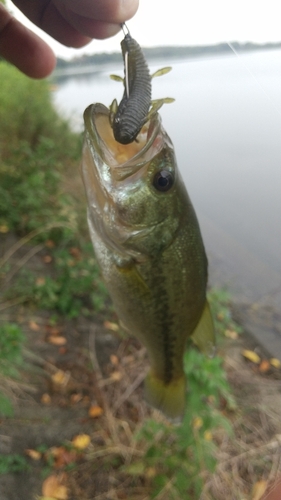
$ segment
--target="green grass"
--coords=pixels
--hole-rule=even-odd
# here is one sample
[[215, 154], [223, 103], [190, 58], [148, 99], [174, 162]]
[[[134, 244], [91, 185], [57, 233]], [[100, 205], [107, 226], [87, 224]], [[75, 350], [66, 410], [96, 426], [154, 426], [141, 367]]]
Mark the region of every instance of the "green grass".
[[231, 296], [226, 289], [222, 288], [223, 289], [211, 289], [208, 295], [208, 299], [212, 312], [216, 334], [219, 343], [224, 336], [226, 330], [230, 330], [234, 331], [238, 334], [242, 332], [242, 328], [232, 319], [231, 306]]
[[12, 454], [6, 455], [0, 454], [0, 475], [11, 473], [16, 473], [25, 472], [30, 469], [27, 459], [23, 456], [19, 454]]
[[[55, 154], [60, 154], [61, 158], [66, 156], [69, 158], [78, 153], [77, 147], [76, 134], [70, 132], [67, 122], [60, 118], [53, 107], [51, 101], [51, 97], [48, 80], [32, 80], [21, 73], [15, 68], [4, 61], [0, 61], [1, 84], [0, 91], [0, 107], [1, 111], [0, 134], [0, 157], [1, 161], [9, 159], [12, 153], [18, 149], [19, 144], [23, 143], [28, 144], [33, 151], [42, 137], [48, 138], [56, 142]], [[20, 164], [16, 167], [20, 168]]]
[[48, 252], [48, 256], [52, 259], [52, 266], [51, 273], [47, 272], [49, 268], [43, 268], [41, 272], [22, 269], [16, 281], [9, 289], [5, 295], [5, 299], [8, 300], [17, 297], [21, 303], [31, 304], [38, 309], [44, 310], [48, 310], [70, 318], [74, 318], [80, 315], [86, 315], [103, 311], [106, 303], [108, 306], [108, 294], [100, 276], [100, 272], [94, 257], [91, 242], [73, 247], [68, 245], [62, 248], [55, 248]]
[[4, 323], [0, 328], [0, 373], [7, 376], [16, 378], [19, 375], [18, 370], [18, 366], [22, 365], [23, 361], [22, 356], [22, 347], [25, 340], [24, 334], [18, 325], [13, 323]]
[[[6, 377], [15, 379], [19, 378], [19, 370], [23, 365], [22, 348], [25, 341], [25, 337], [20, 327], [14, 323], [5, 323], [0, 326], [0, 383], [1, 381], [1, 377]], [[13, 412], [13, 407], [8, 397], [2, 392], [0, 386], [0, 416], [12, 416]]]
[[[22, 235], [35, 230], [40, 230], [41, 239], [46, 239], [55, 234], [46, 228], [52, 224], [61, 224], [61, 230], [56, 229], [57, 238], [64, 238], [64, 232], [68, 233], [71, 224], [73, 233], [78, 229], [72, 217], [70, 225], [71, 199], [62, 192], [62, 181], [64, 172], [68, 169], [77, 169], [81, 152], [81, 138], [76, 134], [72, 133], [67, 123], [58, 116], [52, 105], [48, 82], [44, 81], [35, 81], [26, 77], [13, 67], [4, 62], [0, 62], [1, 83], [0, 92], [0, 107], [1, 111], [0, 134], [0, 174], [1, 178], [0, 193], [0, 226], [3, 232], [12, 230]], [[62, 225], [68, 226], [64, 231]], [[47, 231], [42, 231], [45, 226]]]
[[184, 356], [184, 368], [188, 383], [188, 389], [186, 397], [186, 411], [182, 424], [174, 426], [166, 422], [161, 422], [151, 419], [147, 420], [135, 437], [140, 446], [144, 448], [145, 452], [142, 459], [122, 469], [131, 476], [151, 474], [153, 478], [150, 498], [159, 498], [167, 500], [175, 500], [182, 498], [193, 500], [200, 497], [206, 476], [214, 472], [216, 465], [217, 434], [221, 429], [228, 434], [232, 433], [231, 424], [221, 407], [223, 400], [223, 409], [233, 410], [236, 406], [223, 369], [223, 361], [219, 356], [211, 359], [201, 354], [190, 345]]

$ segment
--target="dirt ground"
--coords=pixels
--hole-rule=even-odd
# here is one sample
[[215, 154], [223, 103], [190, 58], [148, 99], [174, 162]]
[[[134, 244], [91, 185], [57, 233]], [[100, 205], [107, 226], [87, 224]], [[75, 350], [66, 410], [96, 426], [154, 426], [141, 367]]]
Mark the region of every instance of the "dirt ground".
[[[125, 447], [121, 432], [116, 426], [116, 421], [122, 424], [122, 434], [131, 434], [132, 428], [152, 413], [143, 401], [142, 384], [147, 365], [145, 351], [135, 340], [121, 340], [116, 335], [114, 317], [108, 321], [99, 317], [96, 322], [82, 318], [63, 322], [54, 327], [50, 326], [48, 314], [38, 314], [19, 306], [10, 309], [8, 315], [21, 324], [28, 340], [25, 352], [26, 365], [19, 384], [9, 380], [4, 388], [13, 401], [15, 410], [14, 418], [0, 420], [0, 454], [22, 454], [26, 456], [27, 450], [49, 449], [70, 441], [79, 433], [91, 436], [92, 455], [96, 457], [96, 466], [90, 470], [83, 454], [77, 460], [77, 467], [67, 472], [68, 500], [113, 499], [125, 499], [138, 500], [147, 498], [144, 484], [136, 484], [133, 490], [126, 489], [126, 481], [111, 474], [105, 461], [106, 451], [111, 459], [116, 447]], [[280, 372], [272, 368], [262, 371], [254, 364], [245, 360], [241, 354], [242, 348], [255, 349], [264, 361], [269, 357], [248, 335], [243, 334], [236, 339], [227, 339], [219, 354], [223, 356], [227, 374], [238, 404], [241, 410], [234, 423], [236, 438], [235, 445], [228, 442], [222, 443], [218, 471], [214, 477], [214, 484], [210, 484], [209, 493], [216, 491], [216, 500], [224, 499], [235, 500], [242, 497], [235, 496], [230, 487], [222, 484], [227, 476], [238, 482], [245, 491], [251, 491], [250, 481], [257, 476], [249, 470], [249, 463], [253, 469], [263, 453], [269, 465], [264, 476], [270, 485], [281, 475], [281, 425]], [[43, 478], [53, 473], [42, 458], [37, 460], [29, 458], [30, 470], [0, 475], [0, 500], [34, 500], [42, 494]], [[255, 500], [261, 498], [245, 495], [245, 500]], [[98, 408], [102, 408], [100, 416]]]
[[[57, 478], [59, 490], [56, 500], [149, 500], [150, 478], [129, 478], [120, 471], [120, 465], [131, 462], [140, 452], [135, 446], [133, 436], [146, 417], [153, 415], [156, 420], [163, 418], [144, 403], [142, 385], [148, 366], [145, 349], [134, 339], [122, 339], [118, 330], [117, 318], [113, 311], [88, 319], [81, 317], [74, 320], [61, 320], [53, 324], [51, 312], [41, 312], [18, 304], [1, 310], [1, 321], [18, 323], [23, 330], [27, 340], [24, 352], [25, 365], [21, 372], [21, 381], [0, 379], [0, 388], [14, 403], [14, 417], [0, 419], [0, 456], [25, 456], [29, 469], [0, 475], [0, 500], [33, 500], [48, 496], [44, 490], [46, 478]], [[269, 361], [274, 353], [265, 351], [251, 335], [251, 324], [262, 328], [262, 321], [273, 322], [280, 330], [280, 325], [270, 312], [240, 304], [233, 307], [233, 315], [244, 328], [244, 334], [224, 339], [217, 354], [223, 357], [227, 376], [237, 402], [238, 410], [232, 418], [235, 439], [225, 437], [220, 444], [217, 471], [207, 480], [201, 500], [261, 500], [252, 489], [256, 484], [270, 488], [281, 475], [281, 370], [270, 365]], [[90, 437], [90, 444], [86, 451], [74, 452], [69, 447], [74, 437], [82, 434]], [[243, 348], [251, 350], [260, 356], [261, 362], [257, 364], [242, 357]], [[40, 266], [40, 252], [33, 258], [32, 267]], [[22, 255], [16, 255], [19, 262]], [[158, 500], [166, 500], [164, 495]]]

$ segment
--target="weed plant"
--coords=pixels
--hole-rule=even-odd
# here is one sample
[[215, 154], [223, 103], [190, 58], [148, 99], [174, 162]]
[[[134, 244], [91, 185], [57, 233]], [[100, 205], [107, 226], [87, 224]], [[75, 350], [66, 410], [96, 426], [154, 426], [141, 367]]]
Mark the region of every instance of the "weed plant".
[[77, 134], [71, 133], [67, 122], [61, 119], [52, 105], [49, 84], [48, 80], [33, 80], [27, 77], [11, 65], [3, 61], [0, 61], [1, 84], [0, 89], [0, 108], [1, 112], [0, 129], [0, 155], [1, 162], [8, 160], [21, 143], [28, 144], [32, 150], [35, 150], [38, 143], [42, 137], [48, 138], [56, 143], [55, 150], [56, 155], [62, 159], [76, 157], [80, 153], [77, 138]]
[[24, 456], [17, 454], [10, 454], [8, 455], [0, 454], [0, 475], [11, 473], [16, 473], [25, 472], [30, 469], [30, 467], [27, 460]]
[[53, 276], [43, 272], [42, 273], [34, 272], [23, 269], [19, 277], [14, 284], [7, 292], [5, 298], [8, 299], [15, 297], [22, 298], [21, 302], [30, 303], [34, 305], [39, 309], [43, 309], [56, 312], [69, 318], [74, 318], [80, 315], [88, 315], [93, 312], [97, 313], [104, 310], [105, 304], [109, 304], [107, 291], [100, 277], [100, 272], [94, 257], [91, 243], [83, 243], [80, 248], [74, 247], [69, 247], [54, 249], [49, 256], [53, 262]]
[[[30, 231], [44, 228], [47, 224], [54, 223], [68, 224], [71, 210], [71, 199], [63, 194], [61, 188], [63, 171], [75, 164], [76, 169], [81, 151], [81, 141], [79, 136], [71, 132], [66, 122], [59, 118], [51, 103], [50, 93], [47, 81], [35, 81], [26, 77], [9, 64], [2, 61], [0, 65], [1, 78], [0, 97], [0, 175], [1, 179], [0, 192], [0, 226], [3, 232], [12, 230], [22, 235]], [[42, 238], [46, 239], [54, 235], [47, 231], [40, 233]], [[58, 237], [64, 237], [61, 230]]]
[[232, 330], [239, 334], [242, 332], [242, 328], [232, 319], [231, 308], [231, 297], [226, 289], [220, 288], [222, 289], [212, 289], [208, 294], [208, 299], [212, 312], [216, 334], [217, 340], [219, 344], [224, 335], [226, 330]]
[[199, 499], [203, 489], [204, 483], [209, 474], [214, 472], [216, 465], [216, 451], [218, 444], [218, 439], [220, 428], [229, 434], [232, 432], [230, 422], [221, 410], [221, 403], [226, 408], [235, 409], [235, 403], [225, 376], [222, 359], [218, 357], [211, 359], [206, 357], [190, 346], [186, 351], [184, 357], [184, 368], [188, 383], [188, 389], [186, 397], [186, 409], [184, 418], [180, 425], [173, 425], [165, 421], [159, 421], [151, 419], [146, 421], [136, 436], [137, 441], [145, 448], [145, 454], [141, 461], [131, 464], [123, 470], [132, 475], [142, 475], [152, 478], [152, 492], [150, 498], [170, 500], [177, 500], [181, 498], [188, 500]]
[[[33, 150], [27, 142], [22, 142], [13, 152], [11, 159], [1, 166], [0, 207], [0, 224], [10, 230], [14, 230], [22, 236], [28, 232], [43, 228], [51, 223], [61, 223], [61, 230], [58, 237], [63, 237], [67, 230], [62, 231], [64, 225], [68, 226], [71, 200], [60, 192], [61, 176], [57, 159], [54, 142], [43, 137], [38, 140], [37, 146]], [[53, 238], [56, 233], [47, 230], [40, 234], [41, 239]]]
[[[15, 378], [15, 379], [19, 377], [19, 368], [23, 366], [22, 348], [25, 338], [23, 333], [19, 326], [13, 323], [4, 323], [0, 328], [0, 383], [1, 381], [1, 377]], [[0, 415], [5, 416], [11, 416], [13, 412], [10, 401], [0, 389]]]

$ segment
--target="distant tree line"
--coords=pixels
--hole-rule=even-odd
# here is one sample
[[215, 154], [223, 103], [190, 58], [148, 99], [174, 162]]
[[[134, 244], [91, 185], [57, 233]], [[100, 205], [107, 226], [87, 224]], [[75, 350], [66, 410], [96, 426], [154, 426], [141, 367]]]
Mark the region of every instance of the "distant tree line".
[[[216, 54], [230, 53], [231, 49], [227, 43], [220, 43], [215, 45], [199, 46], [167, 46], [159, 47], [143, 48], [143, 52], [148, 60], [167, 58], [173, 59], [193, 57]], [[121, 52], [113, 52], [111, 53], [98, 53], [91, 55], [84, 55], [77, 57], [77, 56], [68, 61], [61, 58], [57, 59], [57, 70], [73, 67], [79, 67], [91, 65], [100, 65], [114, 63], [121, 63], [122, 59]], [[236, 42], [232, 42], [232, 46], [239, 52], [259, 50], [264, 50], [281, 48], [281, 42], [260, 44], [249, 42], [243, 44]]]

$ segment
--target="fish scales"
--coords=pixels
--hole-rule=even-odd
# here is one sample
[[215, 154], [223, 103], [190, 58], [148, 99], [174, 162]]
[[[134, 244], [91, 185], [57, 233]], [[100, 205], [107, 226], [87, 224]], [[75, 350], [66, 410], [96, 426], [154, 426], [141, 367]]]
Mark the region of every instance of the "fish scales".
[[162, 126], [160, 117], [157, 112], [147, 124], [138, 141], [128, 145], [122, 145], [115, 141], [108, 119], [109, 111], [99, 103], [88, 107], [84, 114], [86, 132], [83, 153], [82, 170], [88, 201], [88, 219], [91, 236], [97, 259], [120, 321], [126, 331], [140, 340], [147, 349], [150, 363], [150, 369], [145, 384], [145, 393], [147, 401], [174, 421], [184, 413], [186, 384], [183, 366], [183, 356], [187, 339], [191, 336], [201, 350], [212, 352], [214, 344], [214, 333], [211, 315], [206, 298], [207, 272], [207, 259], [196, 215], [179, 172], [172, 143]]

